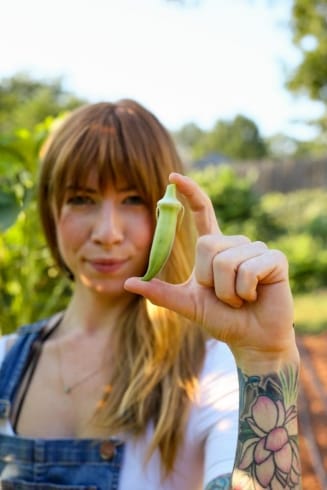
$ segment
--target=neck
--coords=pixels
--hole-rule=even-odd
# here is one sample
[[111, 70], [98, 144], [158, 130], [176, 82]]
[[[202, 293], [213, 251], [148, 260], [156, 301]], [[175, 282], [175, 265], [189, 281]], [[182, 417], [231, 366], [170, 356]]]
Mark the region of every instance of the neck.
[[102, 331], [109, 332], [113, 325], [117, 324], [121, 315], [135, 299], [135, 295], [124, 294], [123, 297], [115, 298], [110, 298], [103, 294], [98, 294], [77, 286], [74, 291], [70, 302], [65, 313], [62, 324], [62, 330], [70, 331], [77, 329], [92, 333], [96, 331]]

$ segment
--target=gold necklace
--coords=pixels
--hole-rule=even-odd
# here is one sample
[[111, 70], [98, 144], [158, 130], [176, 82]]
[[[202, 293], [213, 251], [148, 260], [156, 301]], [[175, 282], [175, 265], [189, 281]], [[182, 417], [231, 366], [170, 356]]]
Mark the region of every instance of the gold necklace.
[[61, 353], [59, 343], [57, 342], [56, 344], [59, 368], [59, 373], [61, 382], [63, 389], [64, 394], [69, 394], [79, 386], [94, 376], [98, 373], [103, 369], [103, 361], [100, 366], [83, 377], [77, 381], [71, 384], [66, 384], [64, 379], [62, 365]]

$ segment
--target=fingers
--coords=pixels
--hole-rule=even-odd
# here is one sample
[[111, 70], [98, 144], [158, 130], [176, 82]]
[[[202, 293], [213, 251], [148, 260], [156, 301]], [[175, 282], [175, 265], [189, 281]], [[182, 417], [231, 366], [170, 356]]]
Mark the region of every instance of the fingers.
[[176, 173], [170, 173], [169, 182], [176, 184], [179, 192], [185, 196], [193, 213], [199, 235], [194, 270], [189, 282], [182, 285], [171, 285], [154, 279], [148, 283], [132, 278], [126, 281], [125, 289], [144, 296], [154, 303], [176, 311], [189, 317], [193, 316], [190, 312], [199, 311], [203, 305], [199, 301], [195, 293], [190, 295], [190, 291], [207, 294], [210, 301], [218, 298], [218, 304], [222, 303], [235, 308], [240, 308], [245, 302], [252, 303], [258, 300], [259, 292], [264, 292], [260, 285], [269, 285], [288, 280], [288, 265], [285, 256], [279, 251], [269, 250], [263, 242], [251, 242], [247, 237], [239, 235], [233, 236], [224, 236], [219, 227], [213, 206], [209, 198], [193, 180], [186, 176]]
[[127, 291], [144, 296], [154, 304], [169, 309], [185, 316], [191, 318], [194, 311], [195, 310], [192, 296], [189, 292], [186, 284], [178, 285], [167, 283], [155, 278], [148, 282], [142, 281], [136, 277], [131, 277], [124, 282], [124, 287]]
[[239, 308], [245, 301], [252, 302], [257, 300], [258, 284], [272, 284], [287, 279], [287, 262], [282, 253], [274, 250], [269, 250], [263, 242], [251, 242], [248, 238], [241, 236], [222, 236], [212, 235], [200, 237], [198, 244], [196, 257], [195, 276], [198, 282], [204, 286], [214, 288], [216, 296], [219, 300], [233, 307]]
[[235, 288], [237, 292], [238, 296], [248, 301], [255, 301], [257, 298], [257, 289], [259, 284], [264, 285], [272, 285], [287, 280], [288, 272], [288, 265], [285, 256], [280, 252], [276, 250], [269, 250], [267, 249], [262, 251], [262, 253], [258, 252], [258, 256], [253, 256], [243, 262], [240, 266], [237, 275]]
[[189, 177], [176, 173], [172, 173], [169, 178], [170, 182], [176, 184], [179, 192], [181, 192], [187, 199], [194, 216], [195, 222], [199, 235], [215, 233], [221, 233], [217, 220], [213, 206], [209, 198], [199, 186]]
[[256, 300], [257, 296], [257, 288], [259, 280], [259, 274], [261, 277], [262, 258], [268, 248], [261, 242], [245, 244], [231, 248], [216, 255], [213, 260], [214, 282], [215, 295], [224, 302], [232, 306], [238, 307], [242, 305], [244, 300], [251, 302]]
[[236, 247], [238, 247], [243, 244], [250, 243], [250, 240], [244, 236], [226, 236], [213, 234], [203, 236], [198, 239], [195, 262], [195, 274], [196, 278], [200, 284], [211, 287], [214, 283], [214, 274], [213, 259], [226, 250]]

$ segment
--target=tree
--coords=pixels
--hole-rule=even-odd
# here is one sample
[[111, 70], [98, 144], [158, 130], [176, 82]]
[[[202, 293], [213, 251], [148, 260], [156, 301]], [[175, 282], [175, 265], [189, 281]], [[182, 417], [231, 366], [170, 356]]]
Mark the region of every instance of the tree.
[[327, 0], [293, 0], [292, 17], [291, 27], [293, 32], [293, 42], [299, 49], [302, 56], [302, 60], [287, 81], [286, 85], [289, 90], [295, 92], [301, 92], [308, 95], [313, 100], [323, 102], [325, 109], [325, 114], [319, 119], [309, 122], [320, 128], [320, 134], [314, 142], [314, 149], [321, 153], [326, 153], [327, 119], [327, 8]]
[[287, 85], [290, 90], [295, 91], [304, 91], [314, 100], [321, 101], [327, 105], [327, 0], [293, 0], [292, 17], [291, 25], [293, 32], [293, 43], [300, 49], [302, 56], [302, 61], [289, 79]]
[[181, 129], [174, 134], [176, 142], [182, 146], [189, 147], [194, 146], [204, 136], [204, 132], [198, 125], [193, 122], [184, 124]]
[[267, 154], [267, 149], [264, 141], [256, 125], [253, 121], [242, 115], [237, 115], [232, 121], [223, 120], [217, 121], [212, 130], [204, 134], [203, 136], [194, 147], [194, 156], [199, 159], [208, 154], [216, 153], [221, 154], [231, 159], [237, 160], [258, 159], [265, 157]]
[[64, 89], [60, 79], [48, 80], [39, 80], [33, 79], [28, 75], [23, 73], [19, 73], [11, 77], [0, 80], [0, 133], [5, 134], [13, 133], [16, 129], [23, 128], [31, 130], [39, 123], [43, 121], [49, 116], [55, 117], [64, 111], [70, 110], [80, 105], [86, 101], [77, 97]]
[[198, 125], [193, 122], [189, 122], [182, 126], [179, 130], [172, 133], [172, 136], [178, 148], [178, 150], [184, 162], [188, 165], [192, 165], [193, 155], [193, 149], [196, 144], [203, 138], [204, 132]]

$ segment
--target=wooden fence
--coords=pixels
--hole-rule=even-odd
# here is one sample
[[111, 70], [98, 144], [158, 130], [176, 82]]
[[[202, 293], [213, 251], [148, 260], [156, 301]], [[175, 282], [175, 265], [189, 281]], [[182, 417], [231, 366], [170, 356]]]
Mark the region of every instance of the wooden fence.
[[286, 193], [300, 189], [311, 188], [327, 188], [327, 154], [325, 158], [307, 160], [271, 161], [245, 162], [236, 163], [232, 164], [234, 168], [239, 176], [253, 175], [255, 179], [254, 189], [262, 194], [268, 192], [281, 192]]

